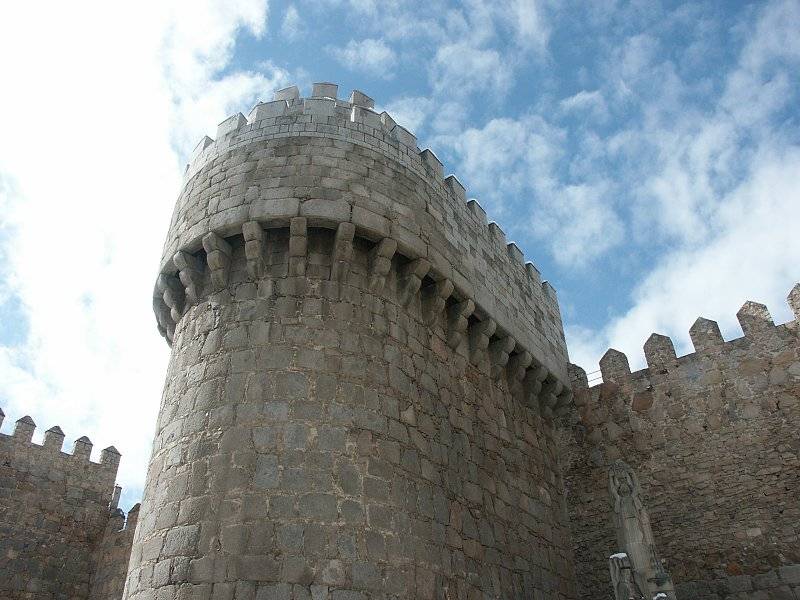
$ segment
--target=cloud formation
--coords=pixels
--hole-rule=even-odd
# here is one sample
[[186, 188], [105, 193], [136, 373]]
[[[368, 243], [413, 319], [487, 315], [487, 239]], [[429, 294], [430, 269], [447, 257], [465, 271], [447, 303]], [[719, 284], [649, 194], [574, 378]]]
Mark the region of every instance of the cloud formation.
[[26, 325], [22, 339], [5, 338], [0, 350], [0, 404], [11, 420], [32, 413], [41, 432], [57, 423], [71, 440], [88, 433], [95, 444], [95, 460], [101, 448], [113, 444], [124, 454], [119, 476], [128, 505], [140, 495], [169, 348], [154, 330], [150, 297], [160, 250], [182, 174], [182, 159], [204, 132], [213, 133], [224, 115], [285, 83], [285, 72], [277, 68], [256, 72], [229, 69], [236, 33], [244, 30], [257, 37], [266, 31], [267, 1], [241, 1], [229, 6], [213, 2], [146, 3], [134, 6], [102, 2], [48, 5], [48, 19], [41, 20], [41, 8], [33, 3], [14, 5], [14, 15], [0, 15], [0, 52], [25, 59], [2, 61], [0, 77], [16, 93], [0, 95], [0, 111], [23, 118], [8, 120], [0, 150], [0, 247], [6, 260], [3, 295], [19, 303]]
[[393, 68], [397, 60], [395, 52], [383, 40], [367, 38], [359, 41], [351, 40], [342, 48], [331, 47], [330, 51], [343, 66], [354, 71], [360, 71], [386, 79], [393, 78]]
[[[629, 60], [622, 63], [626, 91], [644, 95], [648, 103], [640, 127], [618, 134], [626, 140], [619, 150], [633, 162], [630, 174], [639, 240], [659, 238], [666, 244], [652, 268], [635, 287], [630, 308], [597, 330], [573, 329], [568, 335], [573, 360], [593, 367], [608, 345], [626, 351], [634, 366], [643, 366], [641, 346], [653, 330], [673, 336], [679, 351], [691, 352], [687, 330], [698, 315], [718, 320], [728, 339], [741, 334], [734, 314], [747, 298], [768, 303], [779, 322], [791, 318], [784, 298], [799, 275], [800, 240], [793, 225], [800, 217], [800, 149], [796, 128], [786, 127], [785, 110], [798, 99], [796, 74], [800, 65], [800, 44], [792, 33], [800, 18], [800, 7], [794, 2], [772, 2], [761, 11], [732, 68], [724, 74], [719, 94], [701, 111], [683, 98], [688, 85], [675, 76], [661, 77], [657, 74], [678, 73], [674, 64], [656, 62], [655, 54], [631, 67]], [[625, 45], [640, 47], [640, 39]]]
[[281, 27], [281, 34], [288, 39], [293, 40], [297, 38], [303, 31], [303, 22], [297, 9], [294, 5], [289, 5], [284, 14]]

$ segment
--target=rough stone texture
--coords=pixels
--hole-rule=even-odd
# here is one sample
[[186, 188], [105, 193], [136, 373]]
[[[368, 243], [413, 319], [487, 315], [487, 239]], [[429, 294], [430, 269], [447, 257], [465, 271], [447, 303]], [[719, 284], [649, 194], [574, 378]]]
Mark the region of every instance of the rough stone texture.
[[[237, 128], [220, 128], [226, 133], [213, 142], [202, 142], [187, 171], [187, 180], [175, 208], [161, 266], [162, 274], [171, 275], [177, 270], [173, 258], [177, 251], [198, 252], [203, 237], [212, 231], [221, 236], [241, 235], [244, 222], [260, 221], [265, 228], [284, 227], [293, 216], [307, 217], [309, 226], [322, 226], [335, 229], [340, 222], [352, 222], [358, 235], [375, 242], [388, 237], [396, 241], [399, 254], [410, 259], [425, 259], [431, 266], [431, 277], [451, 280], [457, 295], [474, 300], [478, 313], [489, 317], [563, 384], [567, 384], [566, 374], [567, 356], [558, 304], [553, 287], [540, 281], [536, 269], [525, 269], [517, 245], [509, 245], [497, 224], [487, 224], [486, 215], [475, 202], [466, 203], [464, 189], [453, 175], [443, 180], [441, 165], [430, 151], [419, 152], [415, 138], [392, 121], [369, 110], [329, 98], [301, 99], [292, 92], [286, 99], [255, 106], [247, 123], [233, 117], [223, 123], [238, 122]], [[158, 324], [168, 333], [174, 326], [174, 320], [163, 316]], [[161, 302], [158, 289], [156, 304]]]
[[566, 348], [555, 294], [475, 203], [467, 203], [464, 189], [431, 152], [419, 152], [415, 138], [386, 115], [372, 112], [373, 100], [355, 91], [349, 102], [337, 101], [335, 84], [316, 84], [313, 98], [301, 99], [295, 87], [278, 92], [274, 102], [257, 105], [246, 121], [239, 114], [221, 123], [215, 143], [205, 139], [196, 150], [171, 223], [153, 301], [159, 329], [174, 346], [125, 591], [128, 600], [191, 598], [473, 598], [574, 597], [574, 584], [551, 417], [568, 404]]
[[[47, 431], [43, 446], [30, 442], [35, 426], [30, 417], [24, 417], [17, 422], [13, 435], [0, 434], [0, 598], [7, 600], [26, 600], [83, 599], [112, 600], [120, 599], [131, 541], [121, 546], [114, 557], [97, 554], [96, 550], [104, 543], [106, 532], [121, 525], [116, 509], [108, 510], [114, 499], [114, 484], [120, 456], [113, 448], [104, 449], [100, 464], [89, 461], [92, 444], [87, 438], [77, 439], [72, 455], [61, 451], [64, 435], [57, 426]], [[114, 582], [90, 592], [92, 580], [111, 566], [112, 560], [117, 573]]]
[[796, 433], [800, 417], [800, 349], [797, 320], [775, 327], [764, 306], [748, 302], [738, 314], [747, 336], [724, 343], [715, 322], [699, 318], [691, 333], [697, 352], [676, 359], [670, 339], [653, 335], [644, 347], [649, 368], [631, 374], [624, 356], [611, 350], [601, 363], [604, 383], [588, 389], [584, 372], [573, 366], [576, 411], [564, 422], [570, 428], [563, 441], [567, 464], [565, 476], [581, 598], [597, 598], [597, 590], [610, 590], [606, 557], [617, 551], [607, 489], [607, 464], [621, 457], [637, 471], [658, 548], [674, 578], [678, 598], [795, 598], [791, 578], [797, 575], [800, 561], [800, 439]]
[[677, 586], [678, 598], [692, 600], [800, 600], [800, 565], [786, 565], [781, 567], [755, 575], [731, 575], [720, 573], [713, 579], [686, 583]]
[[98, 543], [94, 546], [93, 555], [94, 568], [91, 576], [89, 600], [119, 600], [122, 596], [140, 505], [136, 504], [130, 510], [126, 518], [123, 512], [119, 510], [112, 511], [104, 532]]
[[[229, 598], [531, 598], [574, 598], [572, 562], [552, 425], [512, 392], [506, 373], [492, 379], [487, 357], [473, 365], [467, 336], [455, 350], [448, 346], [445, 310], [428, 326], [423, 321], [423, 294], [419, 291], [404, 307], [408, 260], [396, 255], [380, 291], [370, 291], [374, 244], [356, 236], [344, 276], [332, 282], [332, 258], [341, 259], [335, 231], [292, 222], [291, 227], [269, 229], [263, 239], [263, 277], [255, 278], [242, 236], [227, 237], [232, 250], [227, 287], [216, 292], [209, 272], [204, 273], [204, 299], [189, 307], [178, 322], [126, 589], [126, 599]], [[281, 152], [290, 157], [303, 154], [305, 140], [285, 140]]]

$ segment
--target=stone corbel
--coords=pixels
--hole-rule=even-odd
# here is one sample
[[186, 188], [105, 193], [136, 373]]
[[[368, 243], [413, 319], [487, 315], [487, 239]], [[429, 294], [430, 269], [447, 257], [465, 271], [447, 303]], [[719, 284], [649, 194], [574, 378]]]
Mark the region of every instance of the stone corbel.
[[425, 287], [422, 292], [423, 296], [422, 310], [423, 322], [427, 325], [432, 325], [444, 309], [447, 300], [453, 292], [454, 288], [452, 282], [448, 279], [443, 279]]
[[157, 325], [159, 333], [171, 344], [172, 340], [172, 334], [167, 332], [171, 329], [174, 333], [174, 322], [171, 317], [170, 310], [163, 301], [163, 294], [158, 288], [158, 283], [152, 299], [154, 313], [156, 317]]
[[425, 259], [419, 258], [408, 263], [403, 269], [403, 273], [400, 282], [399, 292], [400, 302], [403, 306], [408, 306], [421, 287], [422, 280], [430, 270], [431, 266], [429, 262]]
[[498, 378], [509, 360], [509, 355], [517, 343], [511, 336], [506, 336], [491, 343], [488, 348], [488, 352], [490, 361], [492, 378]]
[[163, 302], [170, 310], [171, 319], [176, 323], [179, 321], [183, 314], [183, 308], [185, 300], [185, 291], [178, 278], [170, 275], [161, 274], [158, 278], [157, 283], [158, 290], [162, 293]]
[[558, 395], [563, 391], [563, 384], [551, 375], [543, 381], [539, 396], [540, 408], [542, 416], [549, 418], [553, 417], [553, 412], [556, 407]]
[[542, 383], [548, 375], [548, 371], [542, 364], [528, 369], [523, 380], [523, 384], [525, 393], [526, 403], [529, 407], [534, 408], [538, 407], [540, 393], [542, 389]]
[[355, 233], [355, 227], [352, 223], [344, 222], [339, 224], [336, 233], [331, 264], [330, 281], [346, 282], [347, 276], [349, 272], [353, 254], [353, 241]]
[[387, 275], [391, 269], [392, 260], [397, 248], [397, 242], [393, 239], [389, 238], [385, 238], [373, 247], [370, 253], [370, 265], [369, 288], [373, 293], [377, 293], [383, 290]]
[[470, 355], [470, 360], [475, 364], [480, 363], [483, 358], [488, 347], [490, 338], [494, 333], [496, 329], [496, 322], [490, 318], [475, 323], [469, 327]]
[[192, 304], [198, 302], [202, 292], [202, 272], [203, 268], [201, 260], [195, 256], [185, 251], [177, 251], [173, 257], [173, 262], [179, 270], [178, 276], [184, 287], [187, 303]]
[[450, 347], [455, 350], [461, 343], [469, 325], [468, 318], [475, 311], [475, 306], [472, 300], [467, 299], [461, 302], [456, 303], [450, 306], [448, 310], [448, 333], [447, 342]]
[[525, 377], [526, 372], [533, 361], [533, 356], [527, 350], [513, 355], [508, 362], [507, 371], [510, 383], [515, 384], [521, 382]]
[[245, 241], [245, 255], [247, 263], [247, 270], [250, 277], [254, 279], [260, 279], [264, 273], [264, 259], [266, 248], [266, 236], [261, 224], [256, 221], [250, 221], [244, 223], [242, 227], [243, 236]]
[[230, 245], [221, 237], [214, 232], [210, 232], [202, 238], [202, 244], [207, 254], [207, 261], [210, 271], [212, 284], [215, 290], [219, 291], [225, 288], [228, 283], [230, 272], [232, 249]]

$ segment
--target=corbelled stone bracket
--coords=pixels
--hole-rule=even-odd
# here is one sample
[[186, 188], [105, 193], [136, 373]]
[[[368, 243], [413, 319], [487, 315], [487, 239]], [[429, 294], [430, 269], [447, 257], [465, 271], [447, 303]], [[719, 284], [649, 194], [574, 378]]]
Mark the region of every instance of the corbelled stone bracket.
[[537, 407], [543, 382], [549, 373], [544, 366], [540, 365], [528, 370], [524, 378], [523, 383], [525, 393], [526, 403], [531, 407]]
[[172, 320], [169, 307], [165, 303], [163, 299], [163, 292], [159, 289], [158, 280], [157, 280], [152, 301], [154, 313], [156, 317], [158, 329], [159, 333], [164, 336], [170, 346], [174, 336], [175, 322]]
[[476, 322], [469, 327], [470, 359], [474, 364], [479, 364], [485, 356], [485, 352], [489, 345], [489, 341], [496, 329], [496, 322], [490, 318]]
[[433, 324], [444, 309], [447, 300], [452, 294], [454, 290], [454, 284], [448, 279], [443, 279], [425, 287], [422, 291], [423, 296], [422, 307], [422, 312], [423, 322], [429, 326]]
[[373, 293], [377, 293], [383, 290], [387, 276], [391, 268], [392, 259], [397, 249], [397, 243], [394, 239], [388, 238], [384, 238], [372, 248], [370, 255], [370, 271], [369, 288]]
[[553, 415], [558, 403], [558, 396], [563, 392], [563, 384], [550, 374], [545, 379], [542, 383], [541, 390], [539, 396], [541, 415], [550, 419]]
[[187, 301], [191, 304], [198, 302], [202, 294], [202, 276], [203, 266], [201, 260], [195, 256], [185, 251], [177, 251], [173, 257], [174, 264], [179, 269], [178, 276], [184, 287]]
[[264, 257], [266, 249], [266, 238], [264, 230], [258, 222], [254, 221], [244, 222], [242, 229], [243, 235], [245, 242], [245, 253], [247, 264], [247, 270], [250, 277], [256, 279], [262, 277], [264, 272]]
[[185, 300], [185, 291], [178, 277], [162, 274], [158, 277], [157, 284], [157, 288], [162, 294], [163, 301], [170, 310], [170, 314], [173, 321], [177, 323], [180, 319], [183, 313], [183, 308]]
[[399, 283], [399, 293], [401, 305], [408, 306], [420, 289], [422, 280], [425, 276], [430, 271], [431, 265], [426, 259], [419, 258], [411, 261], [403, 268], [403, 274]]
[[220, 291], [226, 287], [229, 279], [232, 250], [231, 246], [221, 237], [214, 232], [210, 232], [202, 238], [202, 244], [207, 254], [207, 261], [211, 274], [211, 278], [212, 284], [215, 290]]
[[355, 234], [355, 226], [351, 223], [347, 222], [343, 222], [338, 225], [335, 237], [331, 265], [330, 280], [340, 282], [346, 282], [349, 273], [353, 255], [353, 242]]
[[491, 342], [488, 348], [488, 352], [491, 365], [491, 376], [498, 379], [509, 360], [510, 352], [514, 349], [516, 342], [512, 336], [506, 336]]
[[533, 360], [532, 354], [526, 351], [522, 351], [511, 357], [508, 363], [507, 370], [509, 381], [513, 384], [520, 383], [525, 377], [527, 371]]
[[456, 303], [450, 306], [448, 310], [448, 332], [447, 343], [453, 349], [458, 348], [462, 341], [469, 325], [468, 318], [475, 311], [475, 305], [472, 300], [468, 299], [461, 302]]

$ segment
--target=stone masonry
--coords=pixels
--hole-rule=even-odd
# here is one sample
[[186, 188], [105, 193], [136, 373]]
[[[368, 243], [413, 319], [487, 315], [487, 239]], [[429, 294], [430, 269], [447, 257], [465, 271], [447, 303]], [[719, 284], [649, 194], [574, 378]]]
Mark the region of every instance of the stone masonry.
[[173, 349], [124, 596], [129, 600], [313, 598], [339, 600], [375, 598], [575, 598], [572, 557], [551, 417], [568, 405], [566, 351], [555, 293], [473, 200], [467, 204], [463, 188], [429, 150], [418, 151], [415, 138], [387, 115], [374, 113], [372, 100], [357, 91], [341, 102], [334, 84], [315, 84], [311, 98], [300, 99], [297, 87], [277, 92], [276, 99], [222, 122], [215, 142], [204, 140], [198, 148], [173, 217], [154, 298], [155, 317]]
[[[737, 314], [745, 336], [725, 342], [715, 321], [699, 318], [689, 331], [696, 352], [677, 358], [671, 339], [654, 333], [643, 346], [648, 368], [631, 373], [625, 356], [612, 348], [600, 361], [603, 383], [589, 388], [583, 371], [573, 366], [575, 411], [565, 420], [571, 432], [564, 440], [565, 476], [581, 598], [597, 598], [597, 590], [611, 590], [606, 559], [617, 550], [607, 486], [609, 464], [622, 457], [638, 474], [658, 548], [676, 584], [678, 599], [717, 600], [721, 598], [797, 600], [800, 596], [800, 402], [800, 351], [798, 319], [776, 327], [764, 305], [748, 301]], [[800, 319], [800, 284], [788, 296], [795, 315]]]
[[484, 212], [435, 156], [360, 91], [340, 101], [336, 84], [318, 83], [306, 99], [293, 86], [220, 124], [215, 141], [204, 137], [192, 156], [170, 226], [152, 299], [158, 328], [172, 349], [142, 502], [125, 515], [117, 508], [119, 455], [112, 446], [91, 463], [89, 439], [77, 439], [72, 455], [61, 452], [64, 435], [57, 426], [46, 432], [43, 446], [31, 442], [35, 424], [28, 416], [18, 420], [13, 435], [0, 434], [0, 600], [124, 600], [612, 599], [611, 566], [621, 598], [661, 589], [681, 600], [800, 600], [800, 324], [800, 284], [788, 296], [797, 320], [776, 327], [764, 305], [747, 302], [738, 315], [745, 337], [725, 342], [715, 322], [700, 318], [690, 331], [696, 352], [677, 358], [671, 340], [655, 334], [644, 344], [648, 368], [632, 373], [625, 355], [610, 349], [601, 361], [602, 383], [589, 388], [585, 372], [569, 364], [556, 293]]
[[[75, 441], [72, 454], [61, 452], [65, 435], [58, 426], [47, 429], [42, 446], [31, 442], [36, 425], [28, 415], [17, 420], [12, 435], [0, 434], [0, 599], [5, 600], [31, 600], [72, 599], [115, 600], [120, 599], [130, 548], [130, 541], [116, 554], [97, 552], [109, 539], [123, 535], [124, 517], [116, 507], [119, 490], [114, 484], [120, 458], [113, 446], [102, 450], [100, 464], [90, 461], [92, 443], [84, 436]], [[100, 579], [106, 580], [103, 586], [92, 585]], [[0, 425], [5, 416], [0, 410]], [[115, 577], [108, 576], [109, 572], [117, 572]]]

